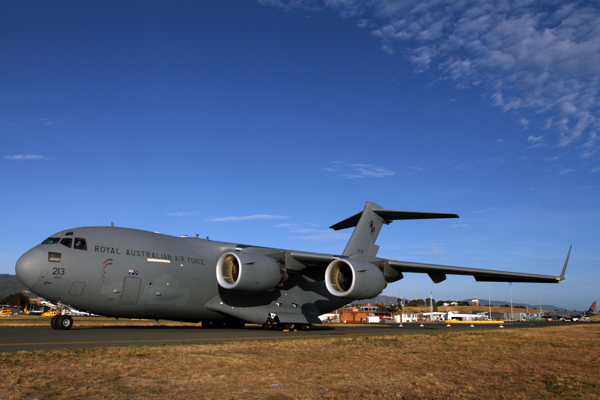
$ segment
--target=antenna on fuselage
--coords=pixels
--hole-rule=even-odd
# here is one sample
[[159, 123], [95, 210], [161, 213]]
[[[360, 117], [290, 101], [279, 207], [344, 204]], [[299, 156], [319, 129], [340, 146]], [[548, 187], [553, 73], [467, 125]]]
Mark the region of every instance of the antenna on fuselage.
[[111, 227], [114, 227], [114, 222], [111, 221]]

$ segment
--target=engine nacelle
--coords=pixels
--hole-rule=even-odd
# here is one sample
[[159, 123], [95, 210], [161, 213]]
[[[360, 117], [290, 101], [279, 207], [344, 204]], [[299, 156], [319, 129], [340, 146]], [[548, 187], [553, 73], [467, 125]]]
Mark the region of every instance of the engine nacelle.
[[262, 291], [274, 289], [278, 285], [287, 279], [287, 273], [273, 258], [256, 254], [240, 252], [227, 252], [220, 257], [217, 264], [216, 273], [217, 279], [220, 286], [226, 289], [232, 289], [244, 291]]
[[383, 273], [377, 266], [373, 264], [351, 259], [339, 259], [330, 263], [327, 268], [325, 274], [325, 281], [328, 291], [335, 296], [355, 300], [372, 298], [379, 294], [387, 285]]

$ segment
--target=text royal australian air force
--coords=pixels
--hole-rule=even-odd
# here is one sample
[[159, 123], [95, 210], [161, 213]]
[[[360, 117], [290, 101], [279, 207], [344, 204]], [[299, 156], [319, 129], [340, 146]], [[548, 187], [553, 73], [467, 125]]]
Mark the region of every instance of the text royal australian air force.
[[161, 252], [135, 249], [125, 249], [124, 253], [117, 247], [96, 245], [94, 248], [95, 253], [111, 254], [145, 258], [149, 261], [158, 260], [170, 262], [172, 261], [180, 263], [186, 262], [190, 264], [201, 265], [205, 265], [204, 259], [180, 255], [165, 254]]

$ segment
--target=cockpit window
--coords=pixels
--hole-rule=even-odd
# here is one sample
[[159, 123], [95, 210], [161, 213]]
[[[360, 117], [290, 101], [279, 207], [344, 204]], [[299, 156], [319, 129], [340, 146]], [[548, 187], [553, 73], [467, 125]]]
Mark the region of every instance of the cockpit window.
[[60, 242], [60, 244], [61, 244], [69, 248], [71, 248], [71, 247], [73, 240], [72, 238], [62, 238]]
[[58, 243], [60, 242], [60, 238], [54, 237], [49, 237], [40, 244], [53, 244]]
[[86, 239], [82, 238], [75, 238], [75, 240], [74, 249], [87, 250], [87, 248]]

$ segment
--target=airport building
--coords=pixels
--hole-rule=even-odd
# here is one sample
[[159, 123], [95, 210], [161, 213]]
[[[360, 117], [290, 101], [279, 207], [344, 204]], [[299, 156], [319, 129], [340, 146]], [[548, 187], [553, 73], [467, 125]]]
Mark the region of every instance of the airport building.
[[318, 317], [324, 322], [355, 323], [394, 323], [415, 322], [419, 320], [419, 314], [415, 314], [401, 313], [403, 312], [378, 311], [378, 306], [368, 303], [361, 307], [348, 307], [336, 310], [335, 312], [322, 315]]

